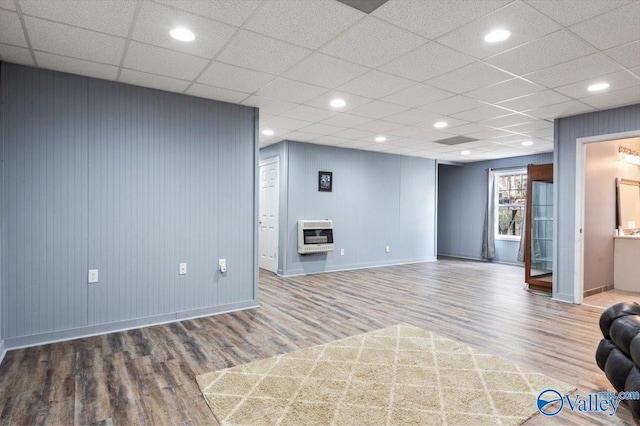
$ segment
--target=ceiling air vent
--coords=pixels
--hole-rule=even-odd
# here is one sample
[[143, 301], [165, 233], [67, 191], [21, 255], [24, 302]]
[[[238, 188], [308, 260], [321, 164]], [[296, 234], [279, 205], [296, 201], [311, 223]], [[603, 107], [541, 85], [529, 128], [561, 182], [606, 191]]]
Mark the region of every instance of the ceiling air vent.
[[340, 2], [365, 13], [369, 14], [378, 8], [389, 0], [337, 0]]
[[452, 146], [452, 145], [456, 145], [469, 142], [477, 141], [478, 139], [462, 136], [456, 136], [454, 137], [446, 138], [441, 140], [433, 141], [433, 143], [435, 143]]

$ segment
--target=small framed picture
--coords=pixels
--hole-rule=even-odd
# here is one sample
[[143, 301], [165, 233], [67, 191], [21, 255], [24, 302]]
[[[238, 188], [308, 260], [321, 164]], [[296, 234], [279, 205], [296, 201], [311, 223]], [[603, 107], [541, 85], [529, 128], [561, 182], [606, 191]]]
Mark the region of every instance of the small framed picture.
[[318, 191], [325, 192], [331, 192], [332, 190], [332, 172], [324, 171], [319, 171], [318, 174]]

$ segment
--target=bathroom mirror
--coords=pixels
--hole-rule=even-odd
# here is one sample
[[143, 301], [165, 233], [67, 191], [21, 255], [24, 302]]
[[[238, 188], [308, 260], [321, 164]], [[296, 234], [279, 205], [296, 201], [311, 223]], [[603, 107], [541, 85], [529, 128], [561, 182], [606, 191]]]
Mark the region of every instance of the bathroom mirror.
[[640, 230], [640, 181], [617, 178], [616, 180], [617, 192], [617, 226], [620, 227], [626, 231]]

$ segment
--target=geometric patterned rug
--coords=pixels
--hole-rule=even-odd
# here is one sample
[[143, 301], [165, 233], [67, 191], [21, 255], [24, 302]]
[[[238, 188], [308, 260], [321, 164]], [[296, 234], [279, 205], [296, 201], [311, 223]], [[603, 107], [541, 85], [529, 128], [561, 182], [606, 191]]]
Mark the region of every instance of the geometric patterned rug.
[[537, 412], [536, 399], [541, 390], [552, 388], [564, 393], [573, 391], [575, 387], [547, 376], [533, 372], [460, 343], [410, 325], [401, 324], [333, 342], [198, 376], [197, 382], [215, 417], [223, 425], [284, 425], [319, 424], [352, 425], [376, 424], [521, 424]]

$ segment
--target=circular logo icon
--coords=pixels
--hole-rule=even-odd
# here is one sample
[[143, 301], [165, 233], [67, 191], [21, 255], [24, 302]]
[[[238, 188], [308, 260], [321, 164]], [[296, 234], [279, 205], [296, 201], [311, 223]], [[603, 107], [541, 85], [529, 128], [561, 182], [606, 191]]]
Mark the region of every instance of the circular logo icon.
[[561, 394], [557, 391], [553, 389], [548, 389], [543, 391], [538, 395], [537, 402], [537, 408], [543, 415], [548, 416], [554, 416], [558, 414], [563, 408], [564, 402]]

